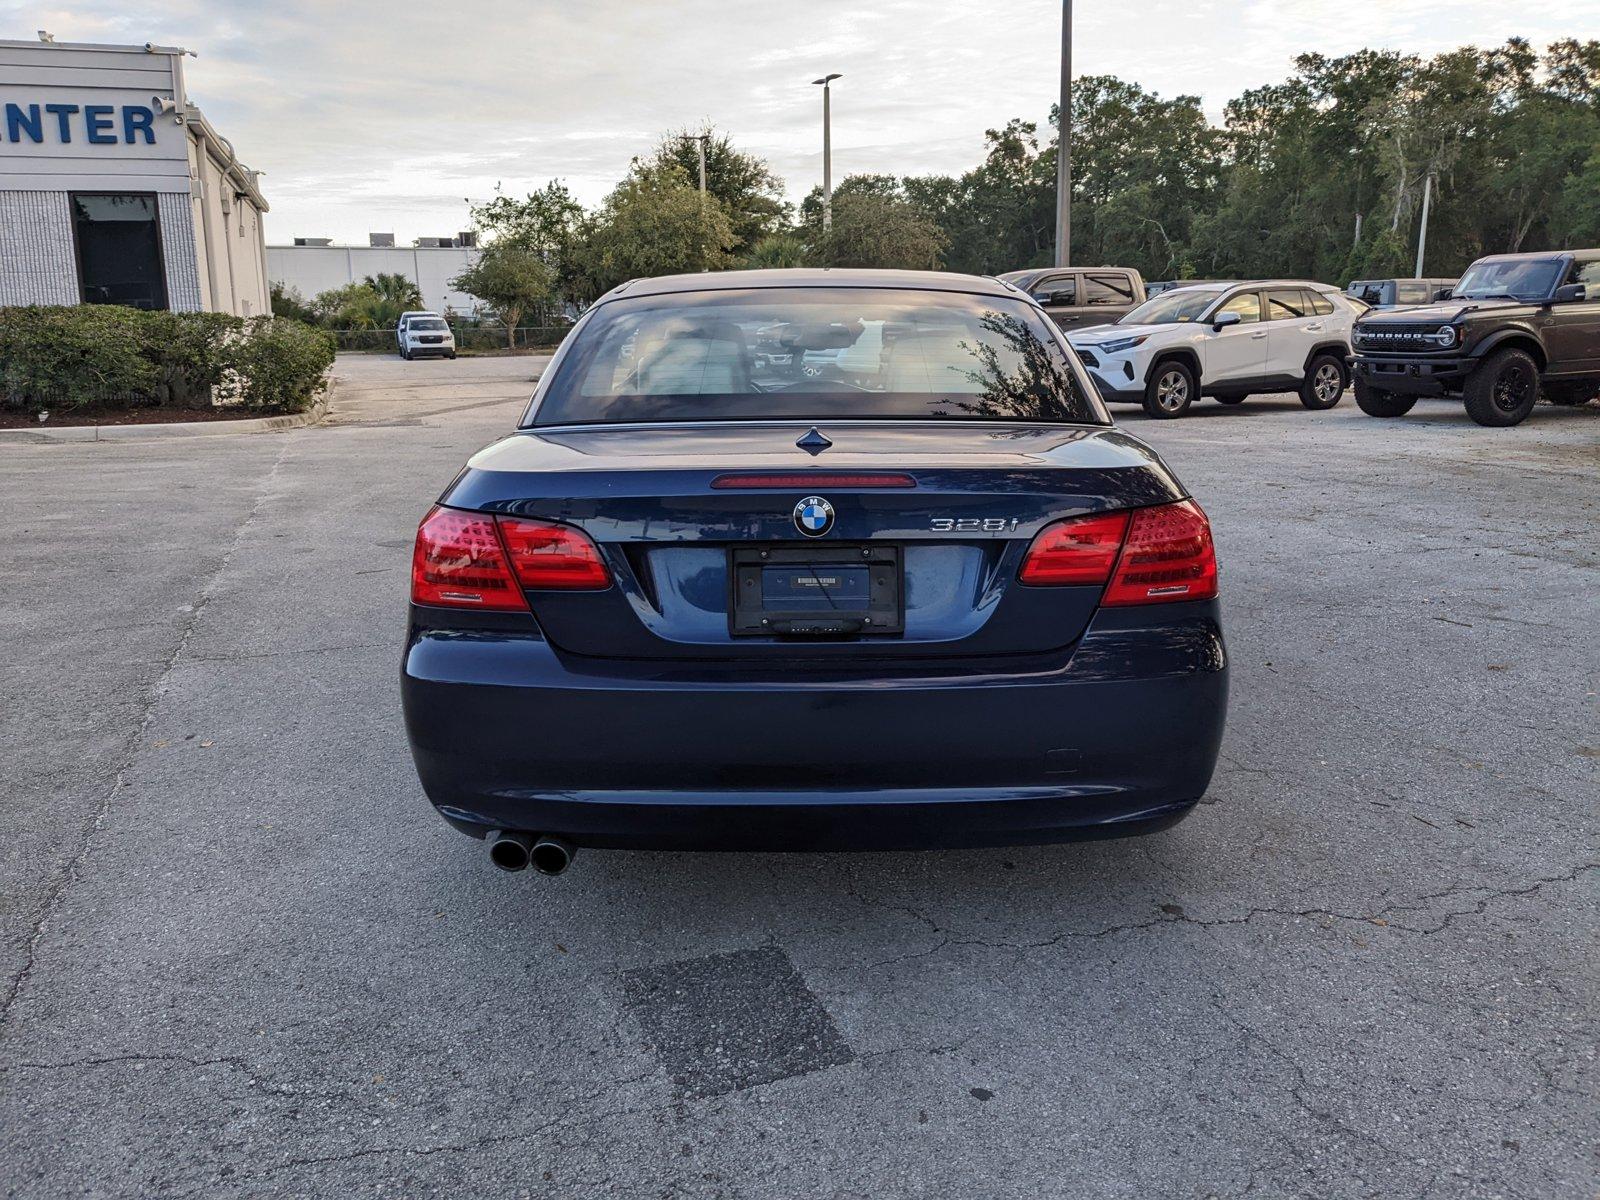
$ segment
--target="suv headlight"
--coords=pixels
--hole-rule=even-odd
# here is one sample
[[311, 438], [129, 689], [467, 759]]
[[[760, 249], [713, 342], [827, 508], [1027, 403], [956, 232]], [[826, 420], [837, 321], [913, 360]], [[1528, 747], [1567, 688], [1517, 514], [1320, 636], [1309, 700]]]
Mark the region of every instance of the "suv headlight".
[[1094, 348], [1107, 353], [1118, 353], [1139, 346], [1148, 339], [1149, 335], [1141, 335], [1121, 338], [1103, 342]]
[[1456, 344], [1458, 337], [1458, 329], [1452, 325], [1446, 325], [1425, 336], [1426, 340], [1431, 341], [1442, 348], [1448, 348]]

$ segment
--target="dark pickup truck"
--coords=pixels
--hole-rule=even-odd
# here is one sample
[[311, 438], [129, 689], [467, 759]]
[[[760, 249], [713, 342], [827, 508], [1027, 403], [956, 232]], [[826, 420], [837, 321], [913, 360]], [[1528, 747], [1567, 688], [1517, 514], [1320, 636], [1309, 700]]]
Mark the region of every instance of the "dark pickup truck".
[[1364, 413], [1382, 418], [1404, 415], [1423, 396], [1461, 397], [1470, 416], [1482, 426], [1511, 426], [1526, 418], [1542, 394], [1556, 405], [1578, 405], [1600, 393], [1600, 248], [1584, 250], [1489, 256], [1476, 261], [1459, 280], [1449, 298], [1427, 306], [1369, 313], [1354, 325], [1352, 369], [1356, 401]]
[[1136, 269], [1115, 267], [1072, 267], [1068, 268], [1038, 268], [1009, 272], [996, 277], [1030, 294], [1061, 328], [1072, 330], [1116, 322], [1147, 299], [1143, 278]]

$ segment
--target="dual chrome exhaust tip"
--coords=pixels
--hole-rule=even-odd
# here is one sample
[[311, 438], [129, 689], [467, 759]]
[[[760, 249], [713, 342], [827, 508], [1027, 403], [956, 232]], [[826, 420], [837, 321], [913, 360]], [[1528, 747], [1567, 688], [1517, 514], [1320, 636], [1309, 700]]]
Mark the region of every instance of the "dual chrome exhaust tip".
[[549, 835], [536, 836], [521, 832], [496, 830], [487, 836], [490, 859], [497, 868], [509, 872], [520, 872], [531, 865], [540, 874], [550, 876], [559, 875], [567, 869], [576, 853], [576, 847], [562, 838]]

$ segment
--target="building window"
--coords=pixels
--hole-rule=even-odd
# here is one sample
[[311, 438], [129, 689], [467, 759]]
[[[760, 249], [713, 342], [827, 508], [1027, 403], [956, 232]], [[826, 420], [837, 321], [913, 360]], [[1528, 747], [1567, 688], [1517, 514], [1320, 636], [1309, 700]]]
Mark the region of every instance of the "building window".
[[74, 193], [71, 197], [75, 243], [82, 302], [93, 304], [119, 304], [144, 309], [166, 309], [167, 299], [156, 195], [150, 194], [118, 194]]

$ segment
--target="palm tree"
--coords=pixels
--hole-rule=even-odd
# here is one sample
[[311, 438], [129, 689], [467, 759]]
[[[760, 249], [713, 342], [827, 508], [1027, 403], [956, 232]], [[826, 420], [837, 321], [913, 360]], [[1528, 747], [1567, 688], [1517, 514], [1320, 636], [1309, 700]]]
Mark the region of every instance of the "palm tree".
[[373, 314], [377, 327], [386, 328], [394, 326], [403, 312], [423, 308], [423, 298], [417, 283], [402, 273], [380, 273], [365, 278], [364, 284], [376, 294], [377, 300]]

